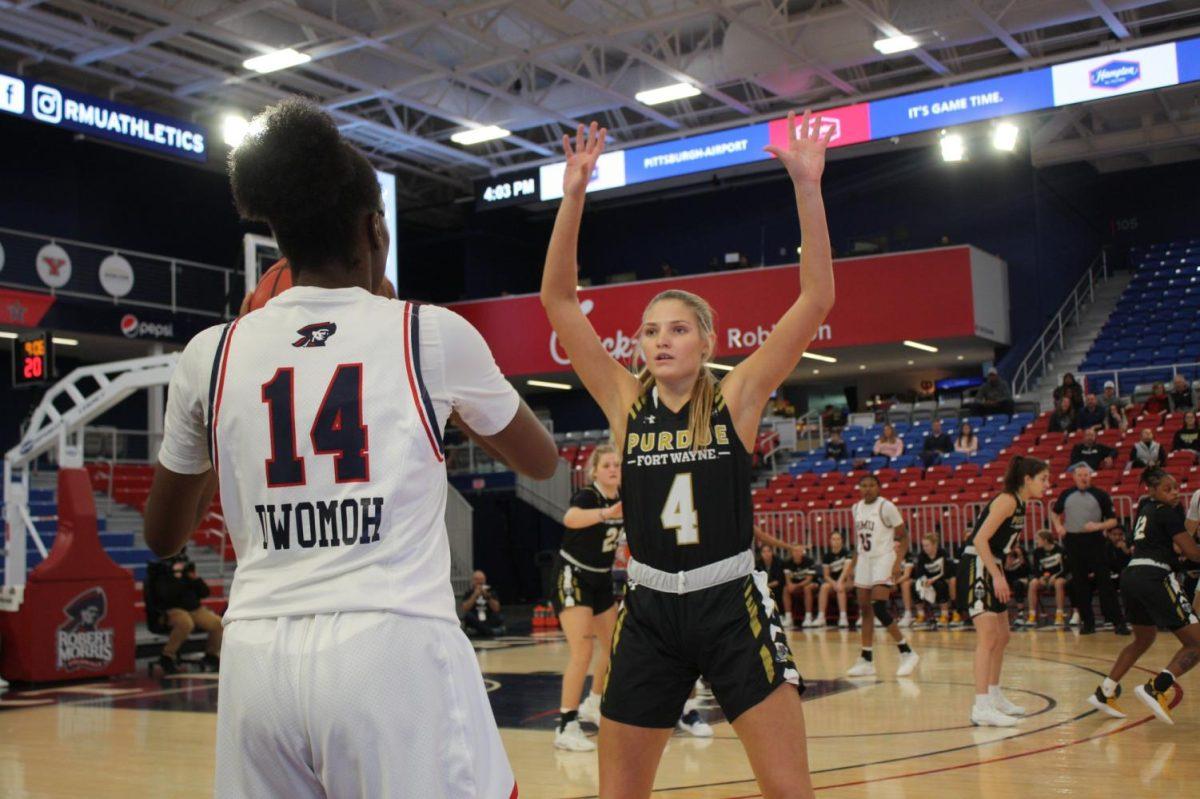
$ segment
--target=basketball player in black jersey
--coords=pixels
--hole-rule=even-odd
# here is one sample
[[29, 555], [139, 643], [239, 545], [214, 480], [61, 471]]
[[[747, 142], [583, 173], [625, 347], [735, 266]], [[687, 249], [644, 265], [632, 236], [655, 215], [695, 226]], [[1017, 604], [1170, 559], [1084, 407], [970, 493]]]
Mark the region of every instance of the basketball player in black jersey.
[[1134, 531], [1132, 558], [1121, 575], [1120, 592], [1135, 637], [1120, 653], [1109, 674], [1087, 702], [1112, 717], [1124, 718], [1125, 714], [1116, 707], [1115, 701], [1120, 694], [1119, 682], [1153, 643], [1160, 627], [1174, 633], [1182, 645], [1165, 669], [1143, 685], [1136, 686], [1135, 693], [1162, 721], [1173, 724], [1170, 714], [1168, 692], [1176, 680], [1200, 662], [1200, 621], [1172, 569], [1176, 557], [1175, 547], [1190, 560], [1200, 560], [1200, 546], [1186, 528], [1184, 511], [1179, 502], [1179, 489], [1174, 477], [1156, 466], [1143, 471], [1141, 482], [1149, 493], [1140, 505]]
[[1049, 467], [1044, 461], [1016, 455], [1008, 465], [1004, 479], [1004, 490], [990, 501], [982, 511], [964, 550], [957, 574], [958, 608], [963, 614], [970, 617], [977, 633], [974, 662], [975, 702], [971, 712], [971, 723], [981, 726], [1014, 726], [1025, 711], [1004, 697], [999, 684], [1005, 648], [1010, 637], [1007, 607], [1012, 594], [1003, 570], [1003, 561], [1009, 551], [1016, 545], [1024, 530], [1026, 501], [1043, 496], [1048, 486]]
[[[620, 475], [620, 455], [611, 444], [597, 446], [589, 458], [586, 469], [593, 483], [581, 489], [573, 497], [563, 520], [565, 531], [555, 568], [555, 586], [551, 598], [570, 649], [570, 660], [563, 677], [559, 720], [554, 747], [573, 751], [593, 751], [596, 744], [581, 731], [579, 720], [599, 723], [599, 692], [607, 676], [609, 653], [616, 616], [612, 570], [617, 544], [622, 531], [622, 504], [619, 497]], [[590, 696], [581, 707], [580, 697], [593, 652], [593, 640], [599, 649]]]
[[586, 388], [604, 411], [622, 454], [622, 494], [630, 560], [630, 587], [614, 633], [611, 667], [602, 702], [599, 749], [599, 795], [605, 799], [649, 796], [660, 757], [696, 677], [703, 675], [746, 750], [760, 787], [767, 798], [812, 796], [800, 693], [803, 689], [777, 611], [752, 556], [751, 455], [761, 415], [771, 395], [794, 368], [834, 302], [830, 247], [820, 186], [829, 133], [806, 112], [800, 123], [789, 113], [789, 147], [768, 149], [786, 168], [793, 182], [803, 242], [799, 296], [760, 347], [718, 383], [706, 366], [717, 346], [710, 306], [695, 294], [674, 290], [659, 293], [643, 311], [636, 343], [646, 366], [634, 377], [608, 354], [578, 303], [576, 253], [586, 186], [604, 146], [605, 131], [594, 125], [563, 141], [567, 159], [562, 199], [548, 252], [540, 296], [554, 330]]

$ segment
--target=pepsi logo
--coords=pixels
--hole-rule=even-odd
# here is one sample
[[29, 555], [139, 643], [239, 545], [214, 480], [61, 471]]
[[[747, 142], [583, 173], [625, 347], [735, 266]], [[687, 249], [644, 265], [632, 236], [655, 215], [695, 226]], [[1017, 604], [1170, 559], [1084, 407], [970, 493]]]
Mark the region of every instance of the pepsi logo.
[[170, 338], [174, 337], [173, 323], [161, 323], [141, 321], [136, 315], [130, 313], [124, 315], [120, 322], [120, 330], [128, 338]]
[[121, 332], [128, 337], [133, 337], [137, 336], [138, 320], [134, 314], [125, 314], [121, 320], [120, 325]]

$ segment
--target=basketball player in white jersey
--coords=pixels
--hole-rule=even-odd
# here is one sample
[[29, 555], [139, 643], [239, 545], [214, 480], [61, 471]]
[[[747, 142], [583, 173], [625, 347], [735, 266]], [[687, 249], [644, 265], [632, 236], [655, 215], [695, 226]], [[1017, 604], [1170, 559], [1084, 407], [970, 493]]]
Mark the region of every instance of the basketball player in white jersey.
[[909, 646], [888, 608], [888, 601], [900, 571], [901, 553], [905, 532], [905, 525], [899, 511], [891, 501], [880, 497], [880, 483], [874, 475], [868, 474], [860, 480], [859, 487], [862, 499], [853, 506], [856, 542], [851, 569], [857, 590], [862, 648], [859, 659], [846, 673], [852, 677], [874, 676], [876, 672], [873, 656], [874, 625], [877, 620], [897, 644], [900, 655], [896, 676], [910, 676], [916, 667], [920, 657]]
[[389, 242], [378, 185], [367, 159], [340, 137], [332, 118], [309, 102], [292, 99], [266, 110], [229, 160], [234, 199], [243, 218], [267, 221], [291, 267], [296, 285], [258, 310], [197, 335], [183, 352], [170, 385], [164, 438], [145, 516], [147, 545], [161, 557], [178, 552], [195, 526], [211, 471], [218, 473], [222, 504], [238, 561], [227, 615], [219, 691], [215, 795], [221, 797], [418, 797], [510, 799], [518, 795], [473, 651], [459, 627], [449, 576], [450, 556], [444, 520], [447, 486], [442, 432], [452, 412], [517, 470], [543, 480], [552, 474], [558, 457], [551, 438], [499, 372], [484, 341], [466, 321], [444, 309], [371, 295], [381, 282]]

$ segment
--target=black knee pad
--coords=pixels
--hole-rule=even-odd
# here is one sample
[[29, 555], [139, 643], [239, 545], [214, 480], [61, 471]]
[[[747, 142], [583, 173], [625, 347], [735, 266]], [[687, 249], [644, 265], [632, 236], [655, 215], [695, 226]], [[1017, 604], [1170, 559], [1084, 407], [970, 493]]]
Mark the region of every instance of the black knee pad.
[[872, 603], [872, 608], [876, 619], [880, 625], [886, 628], [892, 624], [893, 618], [888, 609], [888, 603], [884, 600], [874, 600]]

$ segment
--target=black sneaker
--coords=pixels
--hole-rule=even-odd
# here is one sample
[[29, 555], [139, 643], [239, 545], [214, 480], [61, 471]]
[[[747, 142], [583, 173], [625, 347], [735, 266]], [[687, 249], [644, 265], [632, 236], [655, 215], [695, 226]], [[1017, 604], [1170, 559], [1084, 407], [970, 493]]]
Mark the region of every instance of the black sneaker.
[[173, 675], [181, 672], [182, 668], [177, 658], [165, 655], [160, 656], [159, 661], [159, 665], [165, 675]]
[[1106, 697], [1099, 686], [1095, 692], [1087, 701], [1093, 707], [1111, 717], [1121, 719], [1126, 718], [1126, 714], [1121, 710], [1117, 704], [1117, 700], [1121, 692], [1121, 688], [1119, 684], [1113, 697]]
[[1085, 624], [1080, 628], [1079, 635], [1091, 635], [1095, 634], [1096, 630], [1094, 624]]
[[205, 654], [201, 662], [204, 671], [214, 673], [219, 672], [220, 662], [219, 656], [210, 654]]
[[1127, 624], [1121, 624], [1114, 627], [1114, 634], [1122, 636], [1127, 636], [1132, 634], [1131, 627]]

